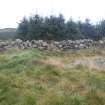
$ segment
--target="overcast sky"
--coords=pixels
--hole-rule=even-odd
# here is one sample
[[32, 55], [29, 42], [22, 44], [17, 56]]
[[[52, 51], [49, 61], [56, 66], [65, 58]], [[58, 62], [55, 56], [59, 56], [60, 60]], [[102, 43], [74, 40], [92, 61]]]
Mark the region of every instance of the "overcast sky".
[[46, 16], [51, 14], [58, 15], [60, 13], [61, 13], [66, 17], [64, 18], [68, 19], [72, 16], [74, 20], [78, 20], [79, 19], [84, 21], [85, 18], [90, 18], [93, 23], [94, 21], [94, 23], [104, 18], [105, 18], [105, 0], [0, 0], [0, 28], [13, 27], [17, 27], [17, 23], [21, 20], [23, 16], [29, 16], [33, 14], [37, 13], [43, 16]]

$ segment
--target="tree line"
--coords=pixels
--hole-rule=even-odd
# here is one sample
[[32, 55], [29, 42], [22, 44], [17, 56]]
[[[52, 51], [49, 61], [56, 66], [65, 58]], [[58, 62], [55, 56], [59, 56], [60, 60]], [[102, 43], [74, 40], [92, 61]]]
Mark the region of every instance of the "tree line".
[[100, 21], [98, 24], [91, 24], [89, 19], [86, 19], [85, 22], [80, 21], [82, 20], [76, 21], [75, 21], [71, 18], [67, 21], [65, 21], [65, 19], [63, 15], [61, 14], [58, 15], [60, 16], [56, 16], [52, 15], [48, 17], [43, 17], [37, 14], [33, 16], [31, 16], [27, 19], [25, 16], [22, 20], [18, 25], [17, 30], [17, 38], [19, 38], [23, 40], [34, 40], [32, 39], [39, 40], [58, 40], [56, 41], [65, 40], [73, 40], [84, 39], [88, 39], [99, 40], [105, 37], [105, 20]]

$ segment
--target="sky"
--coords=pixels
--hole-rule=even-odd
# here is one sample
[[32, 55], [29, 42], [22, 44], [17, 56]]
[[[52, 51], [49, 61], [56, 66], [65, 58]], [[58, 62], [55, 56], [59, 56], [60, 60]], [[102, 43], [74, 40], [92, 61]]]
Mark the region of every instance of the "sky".
[[42, 16], [56, 15], [56, 16], [60, 13], [62, 13], [66, 19], [67, 21], [71, 16], [76, 22], [76, 20], [80, 20], [84, 21], [87, 17], [88, 18], [90, 19], [92, 23], [95, 23], [99, 21], [100, 20], [105, 19], [105, 0], [0, 0], [0, 28], [13, 28], [17, 27], [18, 24], [23, 17], [25, 16], [27, 17], [36, 14], [36, 13], [41, 15]]

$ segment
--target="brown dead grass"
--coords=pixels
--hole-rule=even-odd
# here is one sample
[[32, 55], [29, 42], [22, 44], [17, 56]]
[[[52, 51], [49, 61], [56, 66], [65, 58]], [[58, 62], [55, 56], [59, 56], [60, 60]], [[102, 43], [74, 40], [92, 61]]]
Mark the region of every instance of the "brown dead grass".
[[[69, 67], [71, 66], [74, 67], [80, 65], [84, 67], [90, 68], [88, 69], [91, 70], [95, 70], [104, 71], [105, 67], [104, 69], [104, 65], [100, 66], [97, 62], [96, 64], [96, 60], [100, 59], [98, 60], [103, 59], [105, 58], [101, 56], [88, 57], [82, 56], [81, 58], [73, 59], [75, 60], [70, 60]], [[101, 61], [100, 60], [100, 62], [101, 62]]]
[[62, 62], [62, 60], [58, 58], [50, 58], [46, 60], [44, 60], [42, 61], [46, 64], [55, 66], [59, 68], [64, 68], [65, 66], [64, 62]]
[[58, 68], [64, 68], [65, 66], [64, 61], [63, 63], [62, 59], [56, 58], [50, 58], [48, 59], [47, 59], [43, 60], [45, 59], [39, 60], [33, 60], [30, 62], [31, 64], [40, 65], [50, 65], [54, 66]]

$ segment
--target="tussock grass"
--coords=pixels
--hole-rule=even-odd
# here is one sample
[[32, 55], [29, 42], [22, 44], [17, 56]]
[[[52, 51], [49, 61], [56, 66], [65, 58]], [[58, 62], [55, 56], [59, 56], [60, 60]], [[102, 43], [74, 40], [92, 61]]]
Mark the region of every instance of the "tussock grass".
[[71, 50], [72, 51], [62, 52], [55, 52], [41, 51], [33, 49], [23, 50], [12, 49], [0, 54], [0, 105], [105, 105], [105, 72], [101, 70], [96, 70], [91, 68], [91, 69], [82, 65], [76, 65], [72, 67], [66, 65], [69, 65], [69, 61], [75, 59], [79, 59], [83, 57], [87, 57], [100, 56], [101, 53], [104, 58], [104, 51], [101, 52], [96, 49], [88, 49], [82, 50], [78, 52]]

